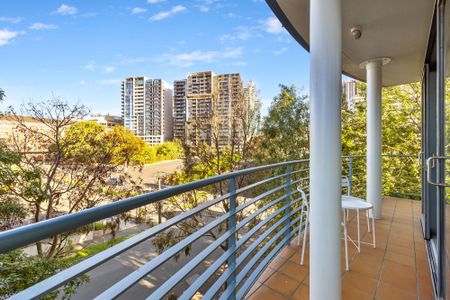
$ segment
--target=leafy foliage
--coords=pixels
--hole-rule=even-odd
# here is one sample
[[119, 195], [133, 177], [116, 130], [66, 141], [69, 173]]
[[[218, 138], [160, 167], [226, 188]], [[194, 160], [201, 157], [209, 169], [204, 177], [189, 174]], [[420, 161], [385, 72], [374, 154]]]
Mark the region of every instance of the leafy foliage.
[[179, 159], [183, 157], [183, 148], [180, 141], [174, 141], [172, 142], [165, 142], [161, 144], [155, 146], [151, 146], [146, 143], [143, 152], [143, 159], [144, 163], [149, 164], [161, 161]]
[[[382, 154], [400, 154], [417, 155], [421, 147], [420, 139], [421, 127], [421, 85], [417, 83], [383, 88], [382, 93]], [[418, 160], [414, 157], [387, 157], [383, 158], [383, 194], [416, 199], [420, 196], [420, 168]], [[365, 155], [366, 151], [366, 84], [358, 83], [357, 88], [361, 93], [360, 97], [352, 107], [347, 107], [344, 102], [342, 113], [342, 155]], [[353, 166], [355, 174], [353, 181], [357, 185], [354, 191], [358, 196], [365, 197], [365, 166], [366, 162], [364, 157], [353, 160]]]
[[[8, 116], [18, 125], [0, 151], [0, 202], [3, 207], [8, 207], [10, 224], [13, 217], [21, 219], [25, 216], [5, 205], [14, 203], [27, 210], [27, 216], [34, 223], [60, 215], [92, 207], [101, 203], [113, 201], [135, 194], [139, 190], [139, 186], [132, 182], [123, 164], [132, 162], [137, 165], [141, 162], [134, 163], [134, 157], [138, 155], [139, 149], [127, 146], [139, 139], [133, 136], [120, 134], [120, 130], [109, 131], [103, 126], [90, 122], [74, 123], [74, 119], [79, 119], [87, 114], [87, 108], [77, 105], [71, 106], [57, 98], [46, 102], [34, 104], [30, 103], [22, 107], [20, 116], [12, 108]], [[66, 236], [54, 236], [49, 242], [50, 246], [44, 249], [41, 242], [35, 243], [39, 256], [50, 258], [63, 256], [70, 238]], [[108, 178], [118, 173], [123, 179], [127, 179], [130, 184], [124, 185], [107, 184]], [[14, 211], [15, 215], [10, 214]]]
[[[70, 265], [68, 260], [57, 258], [45, 258], [38, 256], [27, 256], [22, 250], [18, 249], [5, 254], [0, 254], [0, 297], [8, 297], [36, 283], [41, 281], [66, 268]], [[88, 276], [81, 276], [76, 279], [69, 281], [61, 290], [57, 290], [43, 297], [43, 299], [53, 299], [57, 298], [68, 299], [73, 295], [78, 287], [88, 280]]]
[[294, 160], [308, 157], [309, 151], [309, 106], [306, 95], [301, 95], [295, 86], [290, 86], [280, 85], [280, 92], [273, 100], [269, 109], [268, 115], [264, 120], [262, 128], [262, 137], [260, 143], [261, 149], [260, 160], [267, 163]]

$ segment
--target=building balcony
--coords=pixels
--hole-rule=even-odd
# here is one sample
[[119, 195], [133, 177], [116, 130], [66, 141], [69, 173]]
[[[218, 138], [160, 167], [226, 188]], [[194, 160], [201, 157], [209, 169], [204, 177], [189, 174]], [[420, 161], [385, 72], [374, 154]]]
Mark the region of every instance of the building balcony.
[[[383, 220], [376, 220], [376, 248], [363, 244], [360, 252], [350, 245], [349, 251], [350, 271], [345, 271], [345, 262], [342, 260], [342, 299], [434, 299], [427, 256], [420, 222], [421, 210], [421, 202], [417, 201], [390, 197], [384, 197], [383, 202]], [[283, 248], [263, 272], [245, 299], [297, 299], [305, 300], [309, 299], [309, 250], [305, 252], [305, 265], [300, 265], [301, 251], [295, 238], [288, 247]], [[367, 232], [367, 224], [364, 217], [361, 221], [362, 241], [370, 242], [371, 234]], [[356, 236], [357, 226], [355, 214], [351, 214], [349, 224], [349, 236]], [[344, 253], [344, 245], [341, 252]]]
[[[126, 212], [132, 212], [158, 202], [171, 206], [169, 201], [179, 201], [195, 192], [208, 195], [197, 206], [185, 211], [174, 210], [172, 217], [155, 226], [141, 226], [126, 240], [44, 280], [12, 297], [18, 299], [39, 298], [59, 288], [72, 279], [87, 273], [91, 280], [78, 289], [74, 299], [130, 299], [175, 299], [187, 299], [203, 297], [203, 299], [290, 299], [307, 297], [310, 284], [308, 250], [304, 266], [300, 265], [300, 250], [297, 244], [298, 235], [305, 232], [306, 212], [302, 208], [303, 199], [296, 188], [301, 188], [309, 194], [309, 160], [301, 160], [245, 169], [149, 193], [0, 233], [0, 254]], [[384, 218], [376, 222], [376, 249], [364, 245], [359, 253], [349, 243], [350, 271], [342, 270], [342, 297], [348, 299], [406, 299], [429, 296], [431, 290], [430, 277], [419, 220], [421, 201], [385, 197], [383, 205]], [[420, 195], [419, 178], [403, 177], [405, 170], [415, 171], [420, 167], [416, 156], [385, 156], [384, 169], [391, 175], [389, 195], [400, 194]], [[342, 158], [342, 175], [350, 180], [347, 192], [357, 196], [365, 195], [364, 156]], [[356, 237], [355, 216], [352, 212], [349, 216], [349, 236]], [[155, 242], [167, 237], [171, 240], [161, 252], [156, 249]], [[365, 219], [361, 217], [362, 241], [368, 241]], [[218, 193], [213, 192], [219, 185], [225, 188]], [[196, 228], [187, 232], [181, 230], [187, 226]], [[395, 173], [400, 163], [401, 173]]]

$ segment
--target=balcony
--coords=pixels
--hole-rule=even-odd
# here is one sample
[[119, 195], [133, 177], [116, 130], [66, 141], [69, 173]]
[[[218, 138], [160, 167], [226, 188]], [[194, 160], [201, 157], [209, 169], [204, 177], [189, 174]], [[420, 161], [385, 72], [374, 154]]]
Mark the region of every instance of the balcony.
[[[308, 262], [303, 266], [299, 265], [299, 250], [296, 244], [298, 232], [304, 232], [305, 214], [301, 209], [302, 200], [296, 188], [300, 187], [309, 192], [309, 160], [300, 160], [241, 170], [161, 190], [0, 233], [0, 254], [116, 215], [160, 201], [167, 204], [171, 197], [186, 196], [196, 192], [211, 193], [211, 187], [219, 185], [225, 186], [224, 193], [199, 204], [196, 208], [184, 212], [178, 211], [173, 217], [158, 225], [143, 229], [124, 241], [77, 264], [15, 295], [10, 299], [25, 299], [41, 297], [59, 288], [71, 280], [85, 274], [91, 277], [89, 282], [80, 287], [74, 299], [88, 299], [96, 297], [100, 299], [130, 298], [165, 299], [169, 298], [188, 299], [195, 297], [227, 299], [266, 299], [259, 297], [266, 296], [286, 298], [308, 294]], [[423, 242], [420, 238], [419, 218], [421, 202], [387, 197], [383, 204], [384, 219], [376, 221], [377, 248], [363, 247], [359, 254], [349, 243], [350, 255], [350, 272], [343, 271], [343, 299], [361, 299], [375, 296], [383, 300], [386, 293], [405, 296], [429, 295], [431, 289]], [[393, 176], [386, 194], [420, 194], [419, 179], [402, 176], [405, 169], [418, 170], [418, 159], [414, 156], [398, 156], [386, 155], [384, 159], [384, 170]], [[350, 179], [349, 191], [355, 195], [365, 194], [364, 156], [349, 156], [342, 159], [343, 176]], [[155, 249], [154, 242], [167, 232], [173, 241], [160, 253]], [[177, 234], [190, 222], [200, 223], [195, 230], [177, 238]], [[349, 235], [355, 237], [356, 231], [354, 217], [351, 213]], [[361, 222], [363, 240], [368, 238]]]
[[[346, 272], [343, 263], [342, 274], [342, 299], [433, 299], [433, 294], [426, 251], [420, 222], [421, 208], [421, 202], [391, 197], [385, 197], [383, 201], [383, 220], [376, 220], [376, 250], [364, 244], [359, 254], [354, 247], [350, 248], [350, 271]], [[295, 239], [289, 245], [282, 250], [269, 265], [254, 284], [246, 299], [309, 299], [309, 274], [308, 251], [306, 252], [305, 265], [300, 265], [300, 250]], [[355, 236], [356, 231], [355, 215], [351, 215], [348, 234]], [[367, 234], [365, 218], [361, 225], [363, 240], [370, 241], [371, 236]]]

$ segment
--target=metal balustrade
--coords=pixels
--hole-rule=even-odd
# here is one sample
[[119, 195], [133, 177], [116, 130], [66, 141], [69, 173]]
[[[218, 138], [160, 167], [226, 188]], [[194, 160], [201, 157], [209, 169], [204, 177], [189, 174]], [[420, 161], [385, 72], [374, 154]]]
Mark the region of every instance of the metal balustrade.
[[[162, 223], [148, 229], [63, 271], [11, 297], [11, 299], [33, 299], [41, 297], [59, 288], [71, 280], [89, 272], [139, 244], [152, 239], [197, 215], [218, 205], [225, 203], [228, 209], [198, 229], [124, 277], [98, 295], [96, 299], [113, 299], [123, 294], [141, 280], [157, 271], [160, 267], [210, 232], [214, 232], [216, 237], [211, 243], [192, 255], [191, 259], [170, 276], [164, 283], [148, 290], [148, 299], [161, 299], [174, 291], [178, 292], [178, 299], [189, 299], [200, 291], [206, 299], [216, 298], [223, 299], [243, 299], [264, 269], [280, 250], [291, 241], [299, 229], [304, 217], [301, 213], [301, 198], [296, 189], [299, 184], [307, 192], [309, 187], [309, 160], [299, 160], [251, 168], [196, 181], [85, 210], [0, 233], [0, 253], [4, 253], [125, 212], [172, 197], [195, 191], [204, 190], [222, 184], [221, 195], [207, 201], [188, 211], [182, 212]], [[343, 157], [342, 171], [350, 180], [351, 193], [364, 193], [365, 184], [363, 155]], [[177, 286], [190, 275], [192, 271], [201, 266], [202, 272], [187, 288], [177, 291]], [[220, 255], [207, 266], [203, 263], [220, 249]], [[415, 156], [399, 156], [394, 159], [410, 159]], [[224, 226], [225, 230], [219, 230], [220, 226]]]

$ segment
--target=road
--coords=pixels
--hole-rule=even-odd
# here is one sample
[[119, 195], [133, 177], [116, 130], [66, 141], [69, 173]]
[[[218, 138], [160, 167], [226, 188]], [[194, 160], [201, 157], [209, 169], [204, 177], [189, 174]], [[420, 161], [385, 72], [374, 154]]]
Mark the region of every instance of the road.
[[181, 169], [183, 165], [183, 161], [180, 159], [176, 160], [173, 160], [160, 162], [152, 164], [144, 165], [144, 166], [141, 172], [130, 168], [129, 172], [131, 176], [135, 179], [142, 179], [142, 183], [145, 187], [149, 188], [153, 188], [157, 185], [158, 181], [158, 177], [162, 177], [173, 173], [177, 170]]
[[[142, 243], [94, 269], [87, 273], [90, 278], [89, 282], [81, 286], [76, 293], [71, 299], [80, 300], [93, 299], [115, 283], [141, 266], [153, 259], [157, 256], [157, 252], [150, 239]], [[190, 255], [186, 256], [183, 252], [176, 261], [173, 257], [150, 274], [142, 279], [122, 295], [118, 299], [145, 299], [154, 290], [168, 279], [197, 254], [207, 247], [213, 240], [207, 237], [202, 237], [191, 245]], [[172, 160], [144, 166], [142, 172], [134, 170], [129, 172], [133, 178], [141, 178], [144, 185], [150, 188], [154, 188], [157, 184], [158, 178], [170, 174], [174, 172], [182, 167], [182, 160]], [[179, 295], [216, 259], [223, 253], [221, 249], [215, 251], [196, 268], [192, 270], [190, 274], [175, 287], [171, 292]], [[206, 286], [210, 285], [213, 282], [208, 282]]]
[[[92, 299], [133, 271], [157, 256], [151, 241], [146, 241], [89, 272], [90, 281], [79, 288], [76, 294], [70, 299], [81, 300]], [[150, 295], [153, 291], [168, 279], [185, 264], [192, 259], [194, 255], [200, 252], [208, 246], [213, 240], [209, 238], [203, 237], [192, 245], [191, 256], [186, 256], [183, 252], [177, 261], [173, 257], [149, 275], [145, 277], [122, 295], [118, 299], [144, 299]], [[200, 266], [192, 270], [190, 274], [178, 285], [171, 292], [179, 295], [216, 259], [224, 252], [217, 250], [199, 265]], [[209, 281], [207, 285], [212, 284]]]

